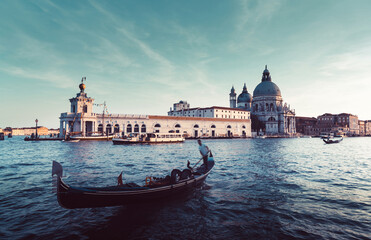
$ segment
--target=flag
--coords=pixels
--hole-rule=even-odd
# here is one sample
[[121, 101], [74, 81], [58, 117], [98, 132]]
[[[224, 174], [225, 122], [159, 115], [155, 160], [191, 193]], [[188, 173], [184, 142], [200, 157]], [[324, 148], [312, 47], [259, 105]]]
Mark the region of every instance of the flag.
[[123, 170], [118, 177], [117, 179], [118, 183], [118, 186], [122, 186], [123, 184], [122, 176]]

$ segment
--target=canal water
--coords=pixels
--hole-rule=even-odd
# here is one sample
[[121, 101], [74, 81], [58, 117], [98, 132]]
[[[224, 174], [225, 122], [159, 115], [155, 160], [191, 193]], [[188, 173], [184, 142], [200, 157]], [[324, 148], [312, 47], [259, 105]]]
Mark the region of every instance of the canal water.
[[15, 136], [0, 142], [0, 239], [371, 239], [371, 138], [346, 138], [339, 144], [326, 145], [319, 138], [271, 139], [248, 139], [204, 140], [205, 144], [212, 149], [215, 159], [215, 166], [202, 188], [189, 195], [160, 202], [105, 208], [67, 210], [58, 205], [55, 186], [57, 180], [51, 176], [52, 160], [60, 162], [64, 168], [65, 182], [75, 186], [102, 186], [115, 185], [119, 174], [122, 170], [124, 181], [144, 184], [145, 176], [164, 176], [175, 168], [182, 169], [186, 167], [187, 159], [194, 163], [200, 159], [196, 140], [190, 140], [180, 144], [158, 145], [117, 146], [109, 142], [82, 142], [76, 143], [54, 142], [25, 142], [22, 137]]

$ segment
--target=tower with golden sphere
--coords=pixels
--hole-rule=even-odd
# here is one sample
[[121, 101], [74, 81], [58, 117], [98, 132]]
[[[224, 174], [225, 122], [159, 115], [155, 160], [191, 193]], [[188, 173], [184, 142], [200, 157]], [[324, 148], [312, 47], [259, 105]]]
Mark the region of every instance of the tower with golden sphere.
[[76, 97], [69, 99], [71, 103], [71, 113], [80, 114], [78, 113], [86, 114], [88, 115], [92, 113], [92, 108], [94, 100], [93, 98], [87, 97], [87, 95], [85, 92], [86, 84], [85, 86], [84, 81], [86, 81], [86, 77], [83, 77], [79, 86], [80, 91], [77, 95]]

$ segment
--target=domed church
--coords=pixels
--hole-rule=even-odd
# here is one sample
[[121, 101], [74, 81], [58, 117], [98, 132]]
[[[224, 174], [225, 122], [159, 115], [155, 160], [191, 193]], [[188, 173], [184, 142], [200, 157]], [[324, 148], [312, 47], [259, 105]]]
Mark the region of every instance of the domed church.
[[254, 115], [265, 125], [265, 134], [270, 135], [291, 135], [296, 134], [295, 117], [295, 111], [290, 109], [290, 106], [283, 102], [281, 92], [278, 86], [272, 81], [269, 70], [268, 70], [266, 65], [263, 73], [261, 82], [255, 88], [252, 95], [247, 91], [246, 84], [244, 84], [243, 90], [237, 99], [237, 107], [236, 104], [236, 95], [234, 87], [232, 87], [230, 95], [230, 108], [235, 107], [249, 111]]

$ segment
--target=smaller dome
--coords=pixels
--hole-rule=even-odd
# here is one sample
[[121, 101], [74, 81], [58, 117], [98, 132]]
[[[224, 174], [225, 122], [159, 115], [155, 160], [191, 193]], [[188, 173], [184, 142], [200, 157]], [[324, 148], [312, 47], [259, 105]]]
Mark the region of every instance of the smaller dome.
[[251, 94], [247, 92], [244, 92], [240, 94], [237, 99], [237, 103], [251, 103], [252, 101], [252, 96]]
[[245, 103], [250, 102], [248, 103], [252, 102], [252, 96], [249, 92], [248, 94], [247, 88], [245, 83], [243, 89], [243, 90], [241, 94], [239, 95], [237, 99], [237, 103]]

